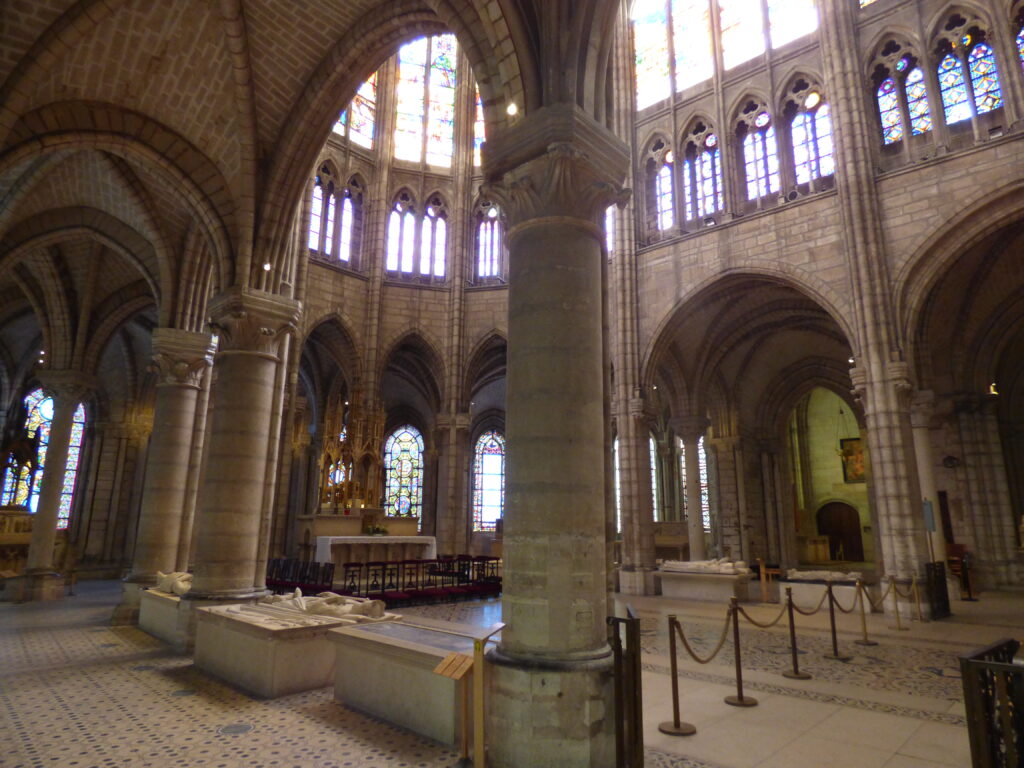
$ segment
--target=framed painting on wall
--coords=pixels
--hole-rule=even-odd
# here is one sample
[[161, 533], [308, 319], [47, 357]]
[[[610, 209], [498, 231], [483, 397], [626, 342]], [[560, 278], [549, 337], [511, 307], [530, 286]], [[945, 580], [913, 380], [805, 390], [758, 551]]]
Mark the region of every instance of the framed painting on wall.
[[865, 465], [861, 438], [840, 439], [840, 455], [842, 460], [844, 483], [861, 483], [866, 482], [865, 471]]

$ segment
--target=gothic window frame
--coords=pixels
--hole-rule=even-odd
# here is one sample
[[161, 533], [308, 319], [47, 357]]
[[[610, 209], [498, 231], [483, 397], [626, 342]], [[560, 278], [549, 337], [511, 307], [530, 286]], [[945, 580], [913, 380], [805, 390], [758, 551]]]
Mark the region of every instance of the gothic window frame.
[[505, 226], [504, 217], [498, 205], [485, 198], [481, 198], [476, 202], [472, 219], [474, 248], [473, 255], [472, 281], [479, 285], [504, 283], [507, 279], [507, 251], [504, 234]]
[[[456, 122], [460, 48], [453, 32], [433, 35], [424, 35], [408, 41], [399, 48], [396, 75], [394, 82], [394, 109], [396, 118], [393, 133], [393, 160], [400, 163], [404, 162], [435, 168], [453, 168], [456, 150]], [[403, 99], [403, 85], [407, 87], [410, 98], [418, 82], [414, 80], [403, 80], [402, 68], [405, 63], [422, 69], [422, 94], [415, 97], [418, 101], [418, 116], [416, 120], [410, 119], [411, 112], [403, 111], [403, 107], [411, 103]], [[431, 131], [435, 120], [449, 123], [450, 139], [445, 139], [443, 143], [449, 151], [445, 153], [436, 137], [432, 140]], [[405, 151], [411, 132], [403, 132], [403, 125], [410, 125], [418, 121], [419, 151], [415, 154]], [[419, 45], [422, 40], [425, 49], [422, 63], [402, 59], [403, 54], [409, 47]], [[445, 82], [445, 71], [434, 66], [438, 58], [449, 54], [451, 58], [450, 81], [438, 86], [438, 78]], [[451, 51], [438, 54], [438, 40], [445, 38], [445, 45], [451, 44]], [[451, 105], [438, 99], [450, 90]], [[449, 106], [447, 114], [450, 120], [442, 119], [440, 107]], [[447, 157], [447, 162], [434, 162], [441, 157]]]
[[782, 113], [786, 128], [784, 137], [786, 162], [784, 178], [786, 188], [791, 187], [801, 196], [831, 189], [835, 186], [835, 154], [834, 123], [830, 104], [824, 90], [815, 78], [798, 75], [787, 89]]
[[388, 280], [426, 284], [436, 284], [447, 282], [450, 245], [450, 217], [448, 204], [440, 192], [430, 193], [421, 207], [418, 203], [416, 197], [407, 187], [403, 187], [394, 195], [388, 212], [385, 239], [384, 270]]
[[674, 155], [671, 143], [666, 137], [656, 136], [650, 140], [647, 150], [644, 155], [645, 185], [645, 204], [648, 238], [651, 243], [670, 237], [678, 231], [678, 215], [676, 209], [677, 188]]
[[[423, 513], [423, 485], [425, 469], [426, 447], [423, 432], [410, 422], [404, 422], [390, 431], [385, 438], [382, 452], [384, 463], [384, 486], [383, 503], [385, 514], [390, 517], [418, 517], [422, 527]], [[405, 465], [402, 454], [406, 452], [403, 445], [412, 441], [418, 455], [408, 457], [409, 465]], [[396, 457], [395, 448], [401, 439], [403, 443]], [[413, 440], [407, 441], [402, 439], [407, 433]]]
[[[779, 133], [773, 113], [766, 101], [749, 97], [736, 115], [735, 125], [737, 175], [741, 182], [743, 207], [748, 211], [762, 210], [778, 204], [783, 187], [781, 145]], [[758, 172], [753, 181], [750, 176], [751, 165]], [[751, 198], [752, 183], [759, 194]]]
[[[473, 457], [472, 499], [472, 532], [493, 533], [496, 529], [498, 520], [503, 520], [505, 506], [507, 471], [507, 444], [505, 436], [499, 428], [483, 429], [474, 442]], [[495, 490], [486, 486], [485, 477], [500, 475], [500, 499], [498, 503], [498, 515], [492, 520], [484, 520], [484, 508], [492, 506], [484, 503], [484, 495], [487, 490]], [[484, 455], [501, 456], [499, 472], [486, 472]], [[487, 450], [485, 442], [498, 447], [500, 451]]]
[[[941, 108], [936, 82], [931, 76], [931, 63], [921, 57], [913, 44], [897, 35], [886, 35], [870, 63], [869, 83], [878, 133], [878, 151], [884, 167], [891, 167], [896, 163], [924, 156], [935, 142], [936, 114]], [[886, 112], [897, 119], [897, 136], [887, 138], [887, 124], [882, 111], [882, 88], [887, 82], [892, 85], [888, 97], [891, 104]], [[918, 104], [924, 104], [923, 113], [913, 108]]]
[[[991, 33], [992, 26], [978, 17], [957, 9], [945, 15], [933, 38], [933, 53], [932, 72], [937, 88], [936, 92], [940, 108], [937, 112], [947, 133], [951, 139], [961, 135], [985, 136], [989, 129], [1002, 124], [1006, 103], [1007, 73], [1005, 62], [1001, 62], [999, 48]], [[985, 91], [978, 91], [978, 77], [972, 65], [974, 55], [983, 45], [991, 58], [991, 71], [994, 78], [997, 103], [984, 108], [981, 103]], [[959, 75], [958, 82], [943, 83], [942, 73], [951, 71], [954, 65]], [[946, 96], [949, 92], [962, 88], [964, 99], [953, 104]], [[950, 114], [952, 106], [961, 106], [960, 117], [950, 121]]]
[[[382, 74], [381, 70], [377, 70], [361, 83], [352, 99], [339, 114], [338, 118], [333, 127], [333, 133], [347, 141], [350, 145], [369, 151], [375, 151], [377, 147], [380, 124], [378, 108], [380, 104], [380, 97], [379, 87]], [[353, 130], [351, 117], [355, 109], [361, 109], [365, 113], [370, 113], [370, 136], [366, 136], [364, 132]]]
[[[30, 438], [41, 432], [36, 460], [38, 465], [32, 473], [25, 466], [17, 477], [13, 476], [10, 467], [2, 467], [2, 477], [0, 481], [0, 499], [4, 505], [19, 505], [23, 503], [32, 515], [38, 511], [38, 499], [46, 464], [46, 458], [55, 406], [53, 397], [37, 386], [30, 389], [21, 399], [27, 410], [24, 427]], [[85, 431], [89, 416], [84, 403], [78, 403], [74, 412], [68, 450], [58, 502], [57, 530], [64, 530], [69, 527], [81, 465], [81, 457], [85, 442]], [[50, 415], [46, 417], [43, 405], [48, 402]]]
[[[718, 223], [719, 219], [726, 209], [724, 161], [724, 148], [721, 134], [714, 130], [711, 121], [699, 118], [691, 122], [691, 126], [680, 144], [682, 159], [680, 163], [682, 220], [685, 228], [712, 226]], [[710, 194], [706, 185], [710, 182]]]
[[[352, 176], [344, 186], [336, 182], [336, 174], [330, 163], [323, 163], [314, 177], [307, 225], [306, 243], [310, 257], [319, 262], [348, 269], [358, 269], [360, 255], [362, 250], [364, 213], [364, 184], [357, 174]], [[347, 226], [348, 230], [347, 248], [345, 238]]]

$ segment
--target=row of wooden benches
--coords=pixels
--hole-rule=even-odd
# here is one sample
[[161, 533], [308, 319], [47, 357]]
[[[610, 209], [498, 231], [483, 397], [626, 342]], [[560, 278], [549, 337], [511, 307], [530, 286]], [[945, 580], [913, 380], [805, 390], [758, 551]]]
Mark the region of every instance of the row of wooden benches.
[[383, 600], [390, 607], [413, 604], [489, 597], [501, 593], [501, 578], [498, 557], [460, 555], [433, 559], [413, 559], [389, 561], [351, 562], [344, 564], [340, 586], [334, 586], [335, 567], [333, 563], [316, 563], [285, 559], [271, 560], [268, 564], [266, 586], [273, 591], [285, 592], [300, 588], [304, 594], [331, 591], [343, 594]]

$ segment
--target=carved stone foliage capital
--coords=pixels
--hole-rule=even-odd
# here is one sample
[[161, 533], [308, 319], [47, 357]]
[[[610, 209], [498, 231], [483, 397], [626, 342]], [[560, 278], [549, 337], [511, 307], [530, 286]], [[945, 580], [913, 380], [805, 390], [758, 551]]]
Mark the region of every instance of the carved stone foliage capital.
[[172, 385], [200, 387], [203, 374], [211, 362], [207, 358], [191, 359], [184, 359], [168, 353], [157, 352], [153, 356], [148, 370], [158, 375], [158, 385]]
[[582, 149], [569, 142], [558, 142], [548, 145], [546, 152], [505, 174], [501, 181], [484, 184], [481, 189], [483, 195], [496, 201], [504, 213], [511, 227], [539, 218], [562, 217], [585, 220], [596, 224], [608, 206], [614, 203], [621, 207], [626, 205], [631, 193], [615, 181]]
[[696, 440], [705, 435], [706, 431], [710, 425], [710, 420], [703, 416], [683, 416], [670, 418], [669, 424], [679, 437], [685, 441]]
[[80, 371], [64, 370], [44, 370], [37, 373], [37, 377], [42, 387], [49, 395], [53, 397], [57, 405], [76, 405], [85, 401], [91, 396], [96, 387], [94, 378]]
[[218, 350], [224, 352], [239, 351], [275, 355], [282, 337], [296, 329], [299, 307], [298, 302], [258, 291], [236, 288], [215, 297], [211, 304], [210, 330], [218, 336]]

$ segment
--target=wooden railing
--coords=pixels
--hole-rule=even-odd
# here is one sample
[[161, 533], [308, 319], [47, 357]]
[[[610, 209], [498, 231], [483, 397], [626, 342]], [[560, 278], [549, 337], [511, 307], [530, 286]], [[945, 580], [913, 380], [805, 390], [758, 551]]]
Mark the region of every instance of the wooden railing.
[[1022, 643], [1010, 638], [959, 657], [973, 768], [1020, 768], [1024, 763], [1024, 665], [1012, 662]]

